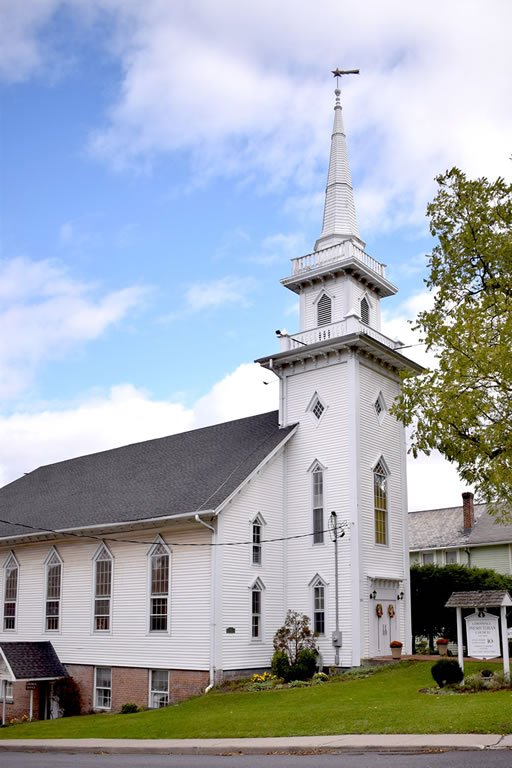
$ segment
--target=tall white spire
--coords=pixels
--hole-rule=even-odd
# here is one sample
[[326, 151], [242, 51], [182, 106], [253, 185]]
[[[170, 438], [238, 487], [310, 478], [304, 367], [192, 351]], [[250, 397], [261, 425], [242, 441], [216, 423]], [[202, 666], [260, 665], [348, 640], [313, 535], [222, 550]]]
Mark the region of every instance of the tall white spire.
[[322, 232], [320, 238], [316, 241], [314, 250], [317, 251], [351, 239], [355, 239], [364, 246], [359, 236], [348, 157], [340, 97], [341, 90], [336, 87], [335, 92], [336, 97], [334, 121], [325, 202]]

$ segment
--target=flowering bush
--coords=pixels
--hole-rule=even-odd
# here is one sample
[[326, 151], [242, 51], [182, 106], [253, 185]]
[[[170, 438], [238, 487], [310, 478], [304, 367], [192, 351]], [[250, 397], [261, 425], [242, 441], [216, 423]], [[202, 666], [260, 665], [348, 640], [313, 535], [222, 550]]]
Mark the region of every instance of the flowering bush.
[[390, 642], [390, 648], [402, 648], [403, 646], [402, 642], [395, 640]]
[[439, 638], [436, 640], [436, 644], [439, 645], [445, 645], [449, 644], [450, 641], [448, 639], [444, 638]]
[[251, 682], [265, 682], [269, 680], [275, 680], [278, 678], [274, 675], [273, 675], [267, 671], [265, 671], [262, 675], [258, 674], [253, 674], [252, 679], [251, 677]]
[[252, 676], [248, 690], [253, 691], [267, 690], [273, 688], [277, 684], [279, 679], [277, 676], [265, 671], [262, 675], [256, 673]]
[[29, 720], [29, 716], [27, 714], [23, 714], [21, 717], [21, 722], [28, 722]]

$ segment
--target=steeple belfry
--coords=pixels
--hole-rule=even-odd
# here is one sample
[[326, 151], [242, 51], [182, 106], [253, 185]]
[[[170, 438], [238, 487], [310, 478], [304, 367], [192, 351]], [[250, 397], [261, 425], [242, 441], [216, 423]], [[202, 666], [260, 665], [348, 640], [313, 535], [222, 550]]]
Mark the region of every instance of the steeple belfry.
[[318, 251], [346, 241], [355, 239], [364, 249], [364, 245], [359, 236], [348, 157], [340, 97], [341, 90], [336, 87], [335, 92], [336, 98], [333, 130], [325, 202], [322, 232], [320, 238], [316, 241], [314, 250]]

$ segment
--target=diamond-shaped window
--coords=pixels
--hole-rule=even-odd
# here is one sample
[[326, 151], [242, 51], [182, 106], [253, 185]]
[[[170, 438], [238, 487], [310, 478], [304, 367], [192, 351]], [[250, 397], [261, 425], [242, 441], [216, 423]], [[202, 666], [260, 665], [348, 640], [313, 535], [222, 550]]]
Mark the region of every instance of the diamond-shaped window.
[[379, 420], [383, 421], [382, 420], [387, 410], [386, 404], [383, 395], [381, 391], [374, 403], [374, 407]]

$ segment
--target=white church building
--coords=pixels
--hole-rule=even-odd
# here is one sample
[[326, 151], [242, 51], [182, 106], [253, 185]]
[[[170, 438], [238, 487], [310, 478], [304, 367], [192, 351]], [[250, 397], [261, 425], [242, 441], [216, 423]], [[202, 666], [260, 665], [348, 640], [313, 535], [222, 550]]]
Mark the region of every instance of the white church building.
[[[280, 350], [257, 361], [279, 378], [279, 411], [255, 416], [43, 466], [0, 489], [0, 675], [5, 716], [31, 712], [36, 717], [56, 716], [58, 705], [52, 693], [54, 681], [66, 673], [74, 677], [81, 690], [83, 711], [117, 710], [127, 701], [154, 708], [178, 701], [232, 675], [246, 675], [270, 666], [273, 636], [290, 608], [307, 614], [318, 637], [321, 666], [353, 667], [365, 659], [389, 654], [389, 641], [399, 639], [410, 652], [410, 610], [405, 441], [403, 428], [388, 411], [399, 390], [401, 370], [420, 371], [380, 329], [380, 301], [398, 291], [386, 278], [384, 265], [368, 255], [358, 232], [340, 100], [337, 88], [323, 227], [312, 253], [291, 260], [291, 274], [281, 282], [300, 299], [300, 330], [296, 333], [279, 332]], [[344, 534], [338, 541], [338, 582], [328, 522], [333, 511]]]

